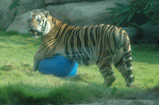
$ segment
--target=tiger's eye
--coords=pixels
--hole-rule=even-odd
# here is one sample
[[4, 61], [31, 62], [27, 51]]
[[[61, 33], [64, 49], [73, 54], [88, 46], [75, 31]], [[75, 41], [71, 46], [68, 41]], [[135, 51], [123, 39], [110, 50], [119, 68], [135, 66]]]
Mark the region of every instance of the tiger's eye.
[[40, 24], [41, 20], [41, 19], [37, 19], [37, 20]]

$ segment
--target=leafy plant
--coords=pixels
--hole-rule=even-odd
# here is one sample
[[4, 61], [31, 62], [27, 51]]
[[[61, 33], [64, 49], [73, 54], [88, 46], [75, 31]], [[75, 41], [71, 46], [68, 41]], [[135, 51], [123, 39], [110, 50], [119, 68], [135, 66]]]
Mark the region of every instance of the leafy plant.
[[[151, 22], [154, 24], [159, 24], [159, 1], [157, 0], [148, 0], [143, 10], [144, 14], [146, 14], [146, 17], [147, 15], [150, 19], [151, 17]], [[143, 1], [144, 1], [145, 0], [143, 0]]]
[[132, 1], [128, 4], [124, 4], [116, 3], [116, 7], [114, 8], [108, 8], [109, 12], [110, 13], [112, 14], [112, 24], [115, 24], [121, 26], [127, 26], [131, 24], [135, 24], [140, 25], [145, 23], [150, 22], [154, 24], [158, 24], [159, 22], [159, 1], [157, 0], [130, 0]]

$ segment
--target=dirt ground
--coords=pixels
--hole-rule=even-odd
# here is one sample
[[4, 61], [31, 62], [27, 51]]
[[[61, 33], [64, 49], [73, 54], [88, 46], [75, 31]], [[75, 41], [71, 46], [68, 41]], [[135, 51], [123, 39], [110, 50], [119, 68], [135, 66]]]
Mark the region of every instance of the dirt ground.
[[152, 90], [141, 94], [137, 94], [135, 95], [129, 96], [122, 98], [119, 97], [119, 99], [105, 99], [107, 100], [101, 99], [100, 101], [96, 102], [95, 100], [95, 102], [84, 104], [86, 103], [76, 104], [72, 104], [75, 105], [159, 105], [159, 90], [158, 90], [159, 88], [158, 87]]
[[76, 105], [159, 105], [159, 100], [124, 100], [126, 99], [121, 100], [111, 99], [112, 100], [108, 100], [104, 102], [98, 102], [86, 104], [73, 104]]

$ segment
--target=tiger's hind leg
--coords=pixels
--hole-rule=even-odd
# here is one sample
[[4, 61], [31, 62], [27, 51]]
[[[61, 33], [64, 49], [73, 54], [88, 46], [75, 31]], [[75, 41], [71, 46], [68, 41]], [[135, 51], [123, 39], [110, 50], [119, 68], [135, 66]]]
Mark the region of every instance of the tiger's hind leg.
[[134, 81], [134, 77], [132, 73], [132, 61], [131, 52], [127, 52], [127, 53], [122, 56], [124, 57], [121, 57], [119, 61], [115, 63], [115, 67], [117, 68], [124, 78], [126, 83], [127, 88], [128, 87], [131, 87], [132, 86]]
[[112, 59], [110, 55], [106, 55], [108, 56], [105, 56], [98, 58], [97, 63], [96, 63], [104, 79], [104, 84], [108, 87], [110, 87], [115, 80], [115, 77], [113, 73], [112, 66]]

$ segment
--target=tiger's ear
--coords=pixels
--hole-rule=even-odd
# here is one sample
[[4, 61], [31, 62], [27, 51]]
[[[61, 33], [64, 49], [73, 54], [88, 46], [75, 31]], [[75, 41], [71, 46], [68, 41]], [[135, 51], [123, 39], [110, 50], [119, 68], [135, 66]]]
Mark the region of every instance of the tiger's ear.
[[49, 11], [45, 11], [44, 13], [45, 17], [48, 17], [50, 15]]

